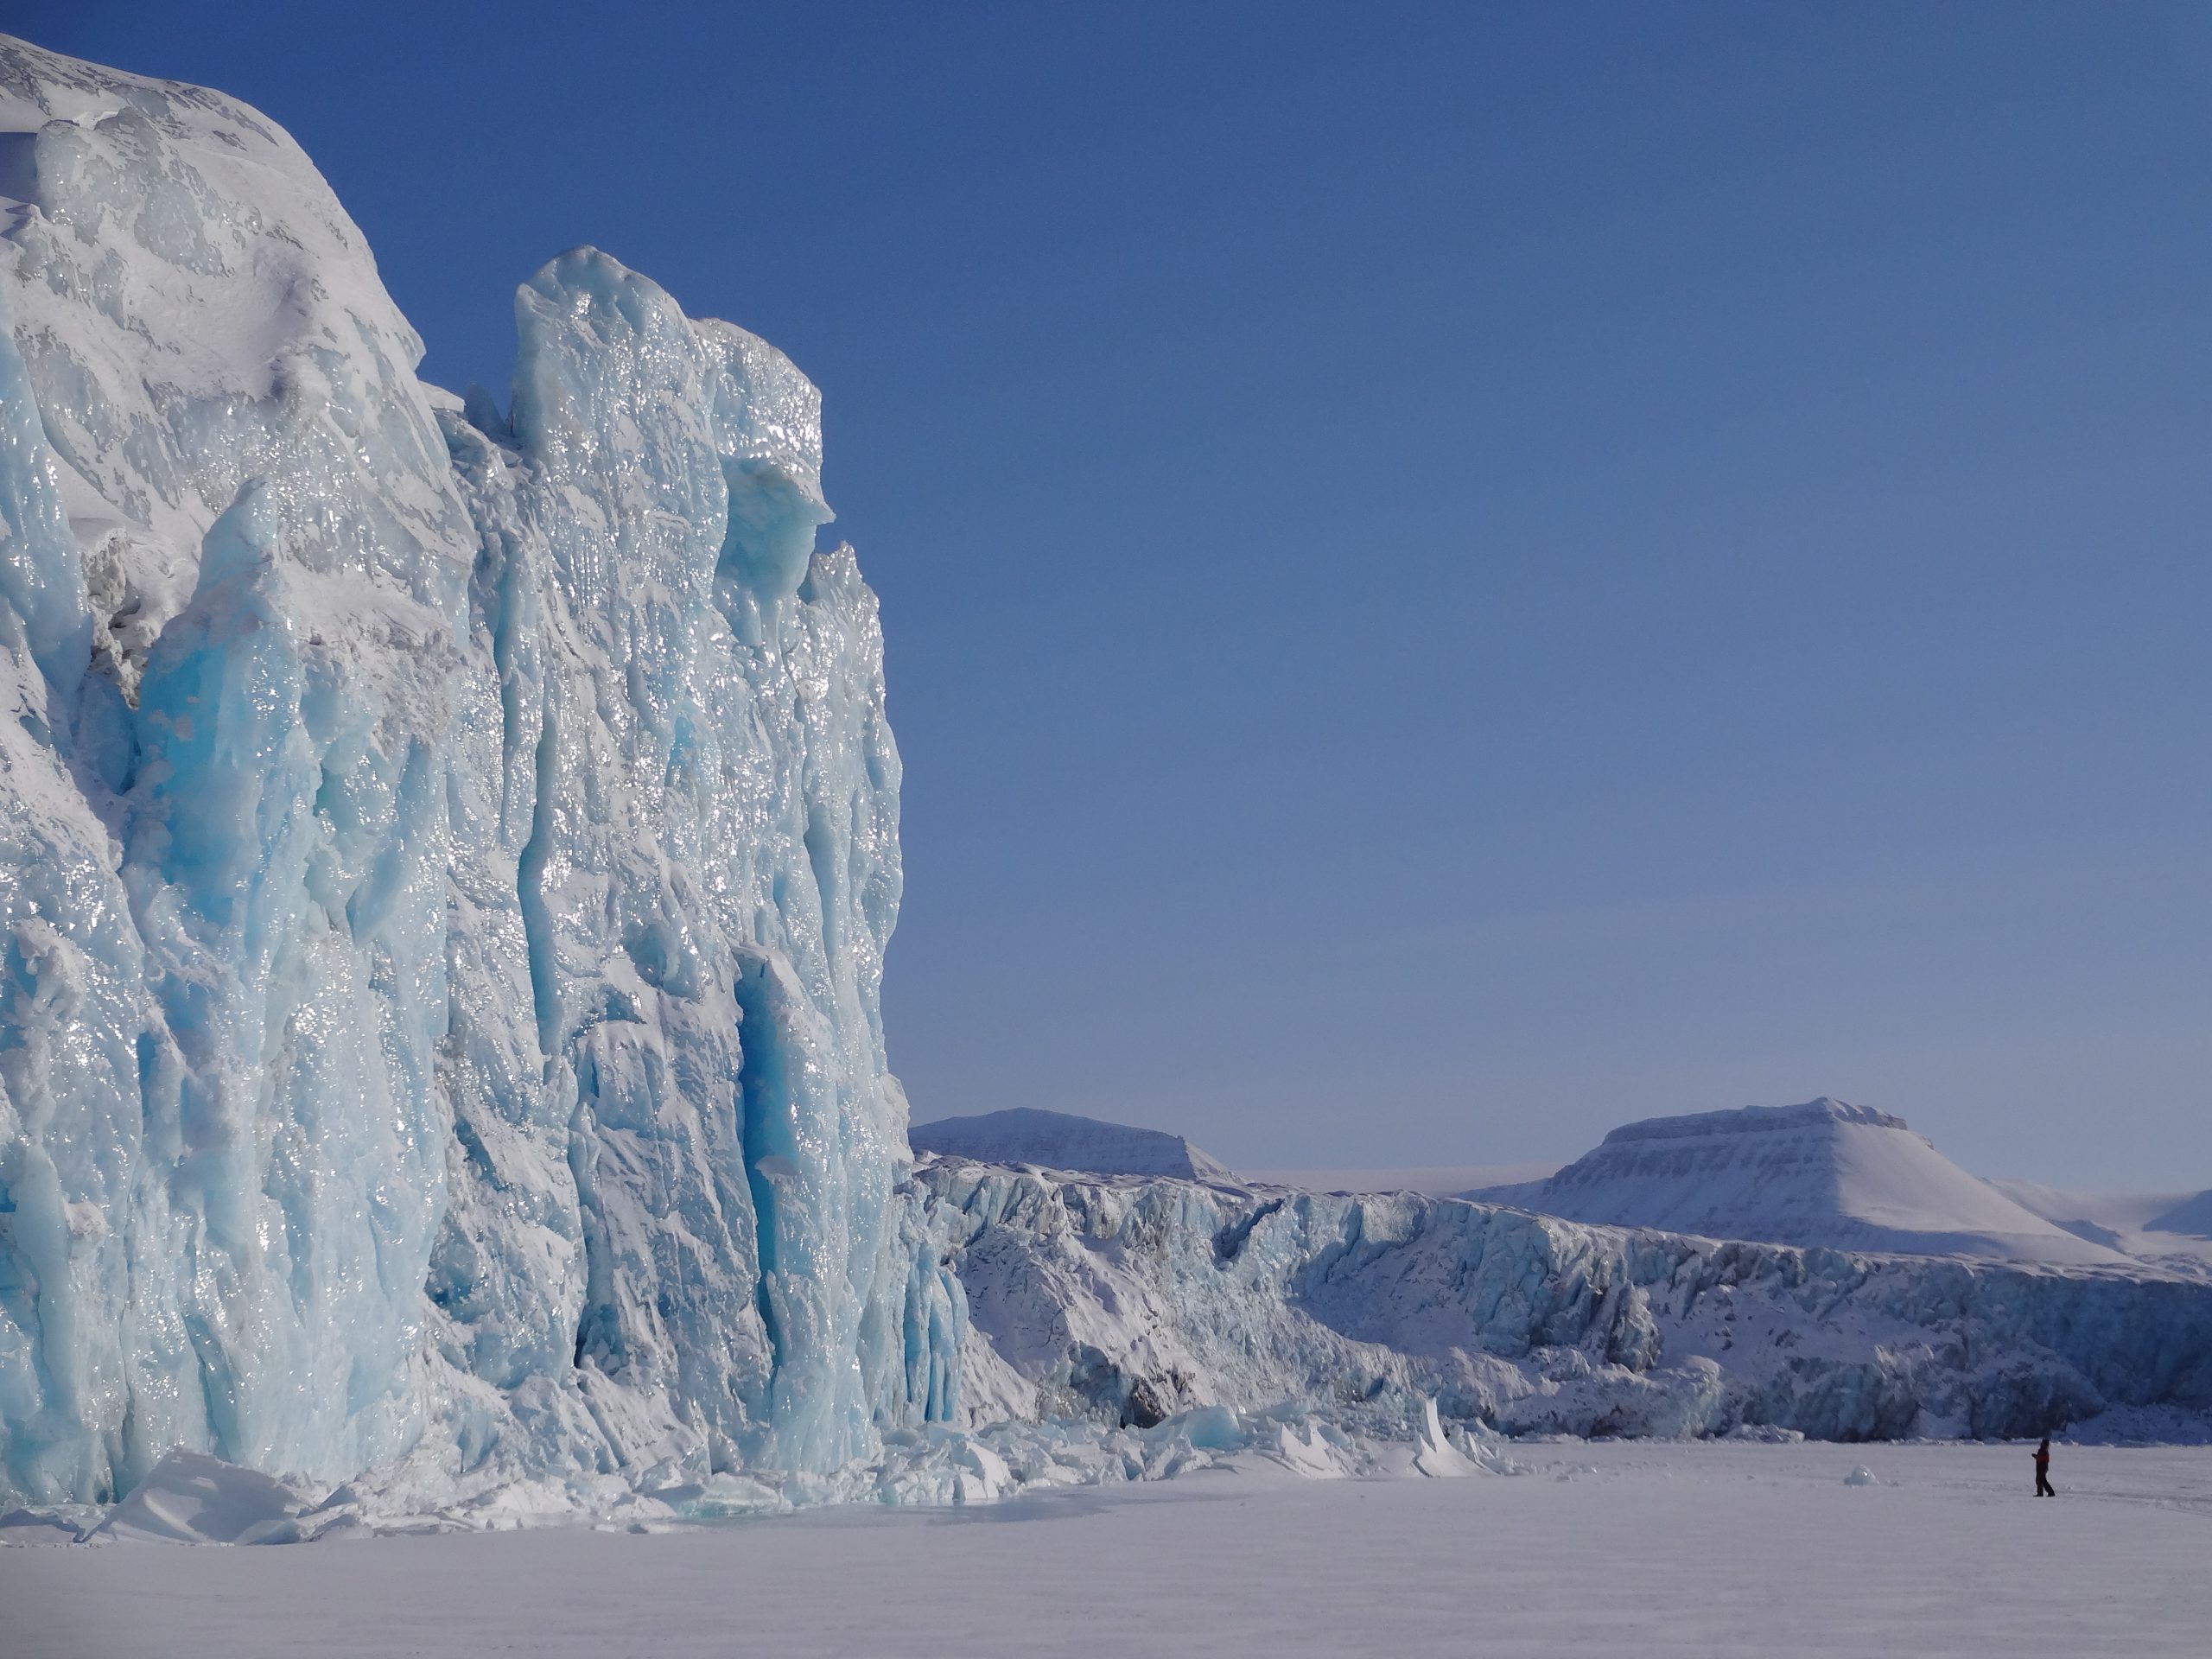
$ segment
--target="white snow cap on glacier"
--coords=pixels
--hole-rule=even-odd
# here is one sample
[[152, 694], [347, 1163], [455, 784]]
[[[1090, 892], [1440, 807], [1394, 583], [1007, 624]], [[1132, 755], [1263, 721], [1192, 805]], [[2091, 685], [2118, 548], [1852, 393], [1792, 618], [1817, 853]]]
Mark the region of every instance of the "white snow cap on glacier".
[[1615, 1128], [1595, 1150], [1544, 1181], [1477, 1190], [1467, 1196], [1580, 1221], [1796, 1245], [1900, 1253], [1974, 1255], [2018, 1261], [2120, 1265], [2126, 1256], [2058, 1227], [1944, 1157], [1899, 1116], [1824, 1096], [1796, 1106], [1754, 1107], [1644, 1120]]
[[1114, 1175], [1167, 1177], [1207, 1182], [1234, 1179], [1231, 1171], [1179, 1135], [1071, 1115], [1033, 1109], [1011, 1109], [987, 1114], [945, 1118], [910, 1128], [910, 1141], [914, 1150], [995, 1164], [1029, 1165], [1065, 1171]]

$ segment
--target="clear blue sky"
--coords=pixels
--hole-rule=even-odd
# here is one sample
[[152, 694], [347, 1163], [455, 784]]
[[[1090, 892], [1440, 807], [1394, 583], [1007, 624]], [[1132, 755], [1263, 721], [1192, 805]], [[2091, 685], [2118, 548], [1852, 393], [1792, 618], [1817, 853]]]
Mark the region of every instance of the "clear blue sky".
[[2212, 12], [2158, 4], [957, 6], [1, 3], [5, 25], [59, 49], [226, 88], [289, 127], [362, 224], [442, 384], [507, 381], [512, 287], [553, 252], [588, 241], [785, 347], [826, 394], [830, 496], [885, 603], [893, 717], [906, 759], [907, 906], [888, 970], [889, 1039], [920, 1116], [1033, 1104], [1176, 1128], [1248, 1167], [1566, 1158], [1627, 1116], [1837, 1094], [1901, 1112], [1973, 1169], [2087, 1185], [2212, 1185]]

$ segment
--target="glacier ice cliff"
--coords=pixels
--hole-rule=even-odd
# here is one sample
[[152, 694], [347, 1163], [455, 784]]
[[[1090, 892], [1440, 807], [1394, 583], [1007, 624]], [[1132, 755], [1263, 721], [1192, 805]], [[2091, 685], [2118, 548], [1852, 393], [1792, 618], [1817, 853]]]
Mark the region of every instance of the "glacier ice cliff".
[[327, 1481], [408, 1457], [455, 1479], [636, 1465], [825, 1470], [875, 1450], [880, 1431], [949, 1411], [962, 1308], [898, 1186], [906, 1161], [904, 1099], [886, 1065], [877, 989], [899, 896], [897, 752], [885, 718], [877, 610], [848, 549], [813, 551], [823, 504], [817, 394], [785, 358], [741, 328], [690, 320], [654, 284], [589, 250], [557, 258], [520, 290], [512, 410], [448, 397], [414, 378], [422, 347], [381, 287], [363, 238], [289, 137], [232, 99], [0, 44], [0, 1488], [38, 1499], [111, 1499], [174, 1446]]
[[841, 1494], [948, 1502], [1040, 1480], [1154, 1476], [1255, 1445], [1295, 1469], [1467, 1472], [1492, 1429], [1706, 1433], [1762, 1423], [1830, 1435], [2005, 1432], [2112, 1404], [2201, 1410], [2212, 1397], [2212, 1284], [1733, 1244], [1573, 1224], [1474, 1204], [1106, 1179], [912, 1158], [904, 1095], [887, 1065], [879, 982], [900, 897], [898, 753], [886, 719], [880, 622], [849, 547], [824, 550], [818, 396], [782, 354], [588, 249], [556, 258], [518, 289], [512, 401], [436, 391], [357, 230], [290, 138], [226, 96], [99, 68], [0, 38], [0, 1499], [112, 1506], [137, 1490], [245, 1492], [251, 1530], [308, 1537], [378, 1515], [729, 1514]]
[[1498, 1206], [1408, 1193], [1357, 1195], [1014, 1169], [949, 1157], [924, 1162], [917, 1175], [970, 1306], [962, 1412], [975, 1421], [1061, 1416], [1140, 1428], [1211, 1408], [1322, 1408], [1333, 1425], [1383, 1439], [1420, 1439], [1427, 1412], [1483, 1432], [1680, 1437], [1765, 1429], [1832, 1440], [2032, 1435], [2115, 1409], [2145, 1412], [2165, 1431], [2202, 1439], [2212, 1400], [2212, 1293], [2200, 1281], [2106, 1269], [1804, 1249], [1586, 1225]]

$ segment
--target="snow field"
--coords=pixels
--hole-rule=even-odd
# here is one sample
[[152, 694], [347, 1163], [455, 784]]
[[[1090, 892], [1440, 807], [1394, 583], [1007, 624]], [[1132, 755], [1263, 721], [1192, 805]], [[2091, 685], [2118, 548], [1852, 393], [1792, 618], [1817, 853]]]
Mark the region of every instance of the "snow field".
[[[2212, 1588], [2201, 1567], [2212, 1529], [2212, 1449], [2056, 1447], [2057, 1502], [2035, 1501], [2026, 1445], [1787, 1446], [1606, 1442], [1517, 1446], [1527, 1476], [1311, 1482], [1246, 1465], [1154, 1485], [1061, 1491], [962, 1510], [842, 1509], [649, 1535], [568, 1529], [270, 1548], [0, 1548], [0, 1599], [12, 1656], [147, 1652], [242, 1659], [311, 1649], [320, 1656], [851, 1655], [1326, 1654], [1951, 1655], [2180, 1655], [2202, 1652]], [[1861, 1463], [1879, 1484], [1846, 1484]]]

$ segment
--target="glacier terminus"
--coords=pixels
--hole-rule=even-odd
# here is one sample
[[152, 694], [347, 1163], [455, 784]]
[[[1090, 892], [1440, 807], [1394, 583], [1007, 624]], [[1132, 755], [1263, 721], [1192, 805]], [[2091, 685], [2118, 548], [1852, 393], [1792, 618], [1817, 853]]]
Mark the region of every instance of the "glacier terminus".
[[901, 896], [899, 786], [877, 606], [849, 546], [826, 543], [820, 396], [784, 354], [591, 248], [560, 255], [519, 287], [512, 396], [452, 395], [416, 378], [423, 346], [383, 288], [364, 238], [293, 140], [237, 100], [0, 41], [0, 1500], [110, 1507], [218, 1461], [273, 1478], [248, 1524], [272, 1538], [370, 1515], [608, 1511], [708, 1516], [844, 1496], [963, 1501], [1039, 1483], [1149, 1477], [1256, 1451], [1302, 1472], [1466, 1473], [1510, 1464], [1502, 1433], [2002, 1435], [2111, 1409], [2200, 1417], [2212, 1402], [2212, 1281], [2119, 1261], [1977, 1262], [1708, 1239], [1446, 1198], [1300, 1193], [1239, 1181], [1200, 1154], [1095, 1177], [915, 1150], [883, 1033], [880, 985]]
[[118, 1497], [174, 1445], [330, 1482], [411, 1452], [465, 1469], [591, 1471], [655, 1460], [821, 1471], [874, 1453], [880, 1432], [950, 1410], [961, 1306], [897, 1185], [906, 1160], [904, 1101], [885, 1063], [877, 984], [899, 895], [897, 751], [885, 718], [876, 607], [847, 548], [822, 552], [818, 395], [785, 357], [741, 329], [690, 319], [653, 283], [590, 250], [557, 258], [520, 289], [512, 409], [448, 397], [413, 378], [421, 346], [380, 286], [363, 239], [291, 140], [239, 104], [9, 45], [0, 48], [6, 328], [0, 332], [0, 514], [4, 514], [6, 1031], [0, 1111], [0, 1485], [35, 1499]]

